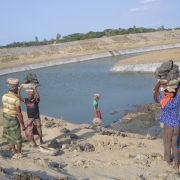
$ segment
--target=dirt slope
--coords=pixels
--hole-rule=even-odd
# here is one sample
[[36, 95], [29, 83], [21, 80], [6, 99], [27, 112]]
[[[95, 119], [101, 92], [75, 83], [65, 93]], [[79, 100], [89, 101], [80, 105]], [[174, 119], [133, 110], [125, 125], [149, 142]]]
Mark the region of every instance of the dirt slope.
[[165, 31], [149, 33], [132, 34], [115, 36], [109, 37], [104, 37], [95, 39], [78, 41], [59, 44], [47, 45], [43, 46], [31, 47], [11, 48], [7, 49], [0, 49], [0, 69], [4, 69], [24, 65], [31, 64], [48, 61], [58, 59], [74, 57], [90, 54], [94, 54], [102, 52], [107, 52], [113, 50], [128, 49], [132, 48], [145, 47], [157, 45], [171, 44], [180, 42], [180, 30], [176, 30], [174, 31]]

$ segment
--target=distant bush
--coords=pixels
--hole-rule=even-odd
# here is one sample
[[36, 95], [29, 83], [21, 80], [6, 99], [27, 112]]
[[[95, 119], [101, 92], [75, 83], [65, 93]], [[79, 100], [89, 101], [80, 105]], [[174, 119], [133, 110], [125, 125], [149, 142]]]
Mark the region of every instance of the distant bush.
[[[52, 38], [49, 40], [44, 39], [43, 41], [38, 41], [38, 37], [35, 37], [35, 41], [23, 42], [14, 42], [5, 46], [0, 46], [0, 49], [5, 48], [20, 47], [24, 47], [35, 46], [51, 44], [58, 43], [62, 43], [74, 41], [81, 40], [97, 38], [100, 38], [104, 36], [112, 36], [128, 34], [141, 33], [153, 32], [158, 31], [162, 31], [166, 30], [168, 31], [173, 29], [165, 29], [163, 25], [162, 26], [156, 29], [152, 28], [148, 28], [138, 27], [138, 28], [135, 26], [131, 28], [127, 29], [120, 28], [118, 29], [106, 29], [102, 32], [97, 32], [91, 31], [85, 34], [83, 33], [75, 33], [70, 35], [64, 36], [61, 39], [61, 35], [59, 33], [57, 34], [55, 39], [53, 38]], [[176, 29], [180, 29], [180, 28], [174, 28]]]

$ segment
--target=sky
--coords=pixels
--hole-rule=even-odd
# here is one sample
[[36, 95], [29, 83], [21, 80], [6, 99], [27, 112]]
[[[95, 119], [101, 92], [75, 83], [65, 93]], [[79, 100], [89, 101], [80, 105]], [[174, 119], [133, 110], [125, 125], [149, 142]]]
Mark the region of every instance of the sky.
[[0, 0], [0, 45], [6, 45], [14, 42], [35, 41], [35, 36], [37, 36], [40, 42], [44, 39], [49, 40], [52, 38], [56, 38], [57, 33], [59, 33], [63, 36], [75, 33], [86, 33], [90, 31], [102, 31], [111, 28], [117, 29], [118, 28], [129, 28], [134, 26], [138, 27], [153, 28], [157, 28], [163, 25], [165, 28], [180, 27], [180, 21], [178, 17], [180, 17], [180, 0]]

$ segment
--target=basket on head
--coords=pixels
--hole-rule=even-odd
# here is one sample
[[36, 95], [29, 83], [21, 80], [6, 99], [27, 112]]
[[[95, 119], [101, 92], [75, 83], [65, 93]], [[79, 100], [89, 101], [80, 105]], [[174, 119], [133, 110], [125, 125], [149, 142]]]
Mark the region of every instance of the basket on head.
[[30, 83], [28, 84], [21, 84], [21, 88], [22, 87], [25, 89], [32, 89], [32, 85], [34, 85]]
[[95, 126], [100, 126], [102, 123], [102, 119], [98, 118], [94, 118], [93, 121], [92, 121]]
[[15, 85], [19, 84], [19, 80], [15, 78], [8, 78], [7, 81], [7, 83]]

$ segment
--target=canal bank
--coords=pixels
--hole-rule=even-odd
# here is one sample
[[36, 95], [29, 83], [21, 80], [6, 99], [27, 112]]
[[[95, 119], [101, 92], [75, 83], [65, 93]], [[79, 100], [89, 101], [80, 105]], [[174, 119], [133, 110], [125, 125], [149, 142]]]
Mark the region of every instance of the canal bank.
[[[48, 67], [61, 65], [65, 64], [74, 63], [92, 60], [101, 58], [112, 57], [117, 56], [134, 54], [150, 52], [163, 50], [179, 48], [180, 47], [180, 43], [175, 43], [177, 44], [162, 45], [158, 46], [154, 46], [141, 48], [137, 48], [122, 50], [114, 50], [106, 52], [83, 56], [72, 58], [68, 58], [57, 60], [53, 60], [46, 62], [32, 64], [16, 67], [4, 69], [0, 70], [0, 75], [2, 75], [19, 72], [24, 71], [37, 69], [44, 68]], [[133, 64], [132, 64], [128, 66], [117, 67], [113, 69], [110, 70], [111, 72], [124, 71], [127, 69], [127, 71], [130, 71], [132, 68], [132, 71], [137, 71], [136, 68], [137, 67]], [[151, 64], [153, 65], [148, 65], [147, 67], [151, 66], [153, 70], [157, 65], [155, 64]], [[145, 69], [146, 67], [144, 64], [143, 67], [139, 67], [138, 70], [141, 69]]]

